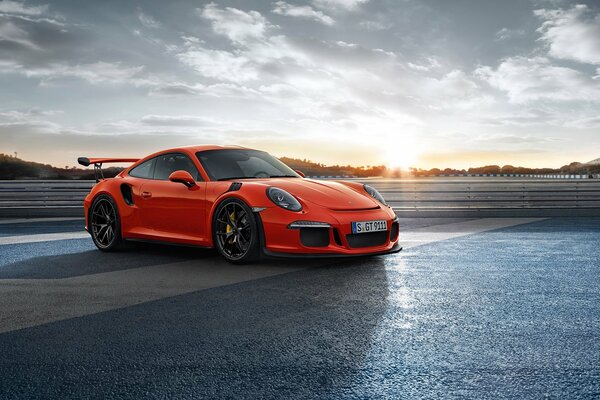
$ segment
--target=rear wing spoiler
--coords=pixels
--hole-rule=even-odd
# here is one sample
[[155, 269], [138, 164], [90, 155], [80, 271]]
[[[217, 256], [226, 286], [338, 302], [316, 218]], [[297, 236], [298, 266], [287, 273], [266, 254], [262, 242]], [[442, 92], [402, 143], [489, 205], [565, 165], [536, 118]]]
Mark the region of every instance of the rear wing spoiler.
[[86, 167], [92, 164], [94, 165], [95, 180], [98, 182], [102, 179], [105, 179], [102, 171], [102, 163], [134, 163], [140, 160], [136, 158], [95, 158], [79, 157], [77, 162], [81, 165]]

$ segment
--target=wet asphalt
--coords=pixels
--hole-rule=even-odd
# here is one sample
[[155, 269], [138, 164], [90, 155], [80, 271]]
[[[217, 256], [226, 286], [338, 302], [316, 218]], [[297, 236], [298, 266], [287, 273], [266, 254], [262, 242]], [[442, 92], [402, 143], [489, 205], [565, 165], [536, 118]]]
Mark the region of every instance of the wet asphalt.
[[[328, 399], [367, 398], [577, 399], [600, 398], [600, 219], [555, 218], [418, 246], [393, 256], [337, 261], [297, 271], [200, 291], [0, 334], [0, 398], [324, 398]], [[0, 246], [0, 286], [3, 279], [55, 279], [185, 260], [202, 261], [214, 253], [164, 246], [142, 246], [101, 259], [88, 240], [61, 241]], [[405, 226], [426, 226], [436, 221], [406, 221]]]

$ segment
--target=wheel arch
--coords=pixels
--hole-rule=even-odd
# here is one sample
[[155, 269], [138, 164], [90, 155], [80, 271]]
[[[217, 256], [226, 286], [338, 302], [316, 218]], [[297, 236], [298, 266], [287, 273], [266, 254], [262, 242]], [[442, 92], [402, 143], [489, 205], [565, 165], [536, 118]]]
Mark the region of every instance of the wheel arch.
[[[225, 201], [229, 199], [236, 199], [242, 201], [251, 209], [255, 207], [263, 207], [266, 203], [267, 198], [265, 192], [266, 185], [248, 185], [244, 189], [245, 183], [240, 190], [232, 191], [227, 191], [220, 195], [213, 203], [208, 216], [208, 222], [210, 231], [210, 239], [213, 247], [215, 247], [214, 238], [214, 215], [219, 206]], [[259, 243], [262, 251], [264, 247], [264, 228], [259, 213], [253, 211], [252, 214], [256, 221], [259, 233]], [[264, 200], [260, 198], [261, 193], [264, 198]]]
[[120, 226], [121, 234], [123, 236], [123, 225], [122, 221], [123, 215], [123, 209], [124, 201], [121, 196], [114, 193], [115, 189], [120, 195], [120, 189], [119, 182], [114, 182], [111, 180], [105, 180], [95, 185], [86, 199], [86, 201], [89, 201], [88, 205], [85, 209], [86, 226], [89, 227], [90, 219], [90, 210], [97, 198], [102, 195], [107, 195], [112, 199], [117, 208], [121, 222]]

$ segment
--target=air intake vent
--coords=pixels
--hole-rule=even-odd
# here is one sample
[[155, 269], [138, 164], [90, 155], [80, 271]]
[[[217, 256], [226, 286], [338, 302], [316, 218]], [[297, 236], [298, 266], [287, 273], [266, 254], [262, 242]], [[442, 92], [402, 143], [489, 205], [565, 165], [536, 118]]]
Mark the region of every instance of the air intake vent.
[[394, 241], [398, 238], [399, 230], [399, 225], [398, 221], [394, 221], [392, 224], [390, 236], [390, 240], [393, 241]]
[[132, 206], [134, 203], [132, 193], [132, 187], [127, 184], [123, 184], [120, 186], [120, 190], [124, 200], [127, 205]]
[[325, 247], [329, 245], [329, 228], [300, 228], [300, 238], [301, 242], [304, 246], [311, 247]]
[[342, 245], [341, 237], [337, 228], [334, 228], [333, 231], [333, 235], [335, 243], [339, 246], [343, 246]]
[[243, 183], [237, 182], [233, 182], [230, 186], [228, 190], [228, 192], [237, 191], [241, 188], [242, 184]]
[[382, 231], [378, 232], [374, 232], [354, 234], [345, 235], [349, 246], [353, 248], [359, 248], [377, 246], [383, 245], [387, 242], [389, 233], [388, 231]]

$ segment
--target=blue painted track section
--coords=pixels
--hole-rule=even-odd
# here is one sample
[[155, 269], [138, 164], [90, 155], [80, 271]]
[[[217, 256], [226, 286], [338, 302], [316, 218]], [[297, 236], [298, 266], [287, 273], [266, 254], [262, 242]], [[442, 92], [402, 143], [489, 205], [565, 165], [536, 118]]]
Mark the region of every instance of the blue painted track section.
[[[0, 334], [0, 398], [282, 398], [364, 399], [368, 398], [583, 399], [600, 398], [600, 219], [563, 219], [557, 218], [421, 246], [392, 256], [342, 262], [278, 276], [188, 294], [121, 309]], [[25, 279], [40, 275], [20, 261], [0, 267], [4, 279], [20, 274]], [[64, 266], [46, 276], [72, 276], [75, 266]], [[87, 254], [83, 247], [74, 257]]]

